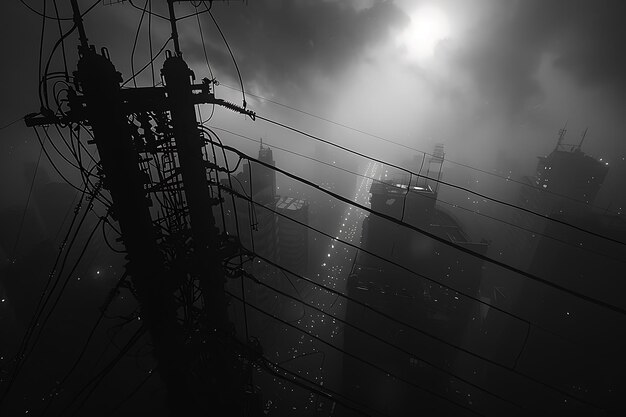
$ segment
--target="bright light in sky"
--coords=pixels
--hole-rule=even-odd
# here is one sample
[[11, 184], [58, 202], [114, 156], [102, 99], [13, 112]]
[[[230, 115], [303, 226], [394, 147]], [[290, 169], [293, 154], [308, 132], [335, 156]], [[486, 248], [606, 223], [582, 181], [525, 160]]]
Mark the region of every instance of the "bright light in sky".
[[424, 6], [410, 16], [411, 21], [408, 27], [399, 36], [398, 41], [406, 50], [409, 58], [417, 61], [421, 61], [432, 56], [438, 43], [449, 35], [450, 29], [448, 18], [441, 10], [431, 6]]

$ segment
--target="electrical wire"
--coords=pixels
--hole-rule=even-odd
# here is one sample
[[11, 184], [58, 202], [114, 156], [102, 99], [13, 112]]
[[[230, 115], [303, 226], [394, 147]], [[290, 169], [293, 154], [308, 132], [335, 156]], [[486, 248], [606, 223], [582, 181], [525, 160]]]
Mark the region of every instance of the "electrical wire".
[[[385, 339], [370, 332], [322, 309], [309, 303], [305, 303], [301, 297], [297, 298], [258, 279], [252, 274], [244, 272], [243, 275], [250, 280], [294, 301], [299, 302], [305, 309], [305, 306], [314, 310], [324, 315], [328, 315], [339, 322], [360, 332], [375, 340], [380, 342], [404, 354], [417, 359], [425, 363], [431, 367], [468, 385], [480, 391], [509, 404], [520, 410], [525, 408], [516, 403], [474, 383], [424, 358], [397, 345], [390, 342]], [[280, 268], [281, 272], [286, 275], [287, 269]]]
[[[62, 41], [61, 45], [63, 62], [64, 64], [64, 70], [66, 81], [70, 80], [69, 79], [69, 75], [67, 61], [64, 41]], [[59, 13], [58, 9], [57, 2], [56, 0], [53, 0], [53, 4], [55, 11], [58, 29], [59, 30], [59, 34], [62, 38], [63, 34], [61, 24], [61, 20], [59, 17]]]
[[148, 39], [150, 55], [150, 61], [152, 85], [154, 88], [156, 85], [155, 80], [154, 61], [152, 41], [152, 6], [151, 8], [152, 3], [150, 0], [148, 3], [148, 11], [149, 15], [148, 20]]
[[[422, 275], [401, 265], [373, 253], [360, 248], [357, 246], [340, 239], [338, 240], [358, 250], [362, 250], [367, 253], [377, 258], [391, 263], [396, 266], [400, 267], [408, 272], [415, 274], [420, 277], [459, 293], [479, 303], [512, 317], [522, 321], [527, 324], [532, 325], [552, 335], [565, 339], [564, 337], [556, 334], [544, 328], [536, 323], [532, 323], [518, 316], [512, 314], [507, 311], [464, 292], [448, 286], [428, 277]], [[314, 229], [332, 239], [336, 238], [316, 229]], [[245, 193], [245, 199], [250, 202], [252, 201], [249, 195]], [[342, 170], [344, 169], [330, 164], [328, 165]], [[255, 204], [250, 203], [253, 208], [258, 203], [252, 202]], [[305, 226], [308, 227], [308, 224], [300, 223]], [[566, 339], [569, 343], [576, 343]], [[369, 178], [366, 175], [362, 177]], [[234, 178], [238, 181], [237, 177], [232, 177]], [[242, 189], [245, 189], [241, 183]], [[288, 219], [292, 220], [291, 218], [287, 217]], [[254, 253], [254, 247], [252, 249]], [[301, 223], [295, 220], [294, 221]]]
[[209, 7], [206, 6], [206, 2], [203, 1], [203, 5], [204, 5], [220, 34], [228, 50], [238, 75], [239, 80], [241, 88], [243, 104], [244, 110], [247, 106], [245, 90], [241, 74], [236, 60], [228, 42], [217, 21], [213, 15]]
[[24, 116], [20, 116], [22, 117], [17, 118], [10, 122], [0, 127], [0, 130], [3, 130], [24, 119]]
[[38, 171], [43, 151], [43, 147], [41, 147], [37, 160], [35, 168], [29, 189], [29, 190], [20, 221], [17, 234], [11, 253], [11, 259], [15, 261], [18, 246], [21, 236], [23, 230], [24, 222], [27, 212], [27, 211], [31, 198], [34, 187], [35, 181]]
[[[315, 183], [260, 160], [252, 157], [230, 146], [223, 145], [225, 150], [232, 152], [249, 161], [253, 161], [270, 169], [280, 173], [285, 176], [326, 194], [342, 202], [353, 206], [395, 224], [423, 235], [454, 249], [507, 270], [513, 272], [552, 288], [568, 294], [574, 297], [626, 316], [626, 309], [571, 289], [550, 281], [488, 256], [474, 251], [447, 239], [430, 232], [397, 219], [387, 214], [381, 213], [324, 188]], [[491, 305], [492, 308], [496, 307]]]
[[[199, 31], [201, 41], [204, 55], [206, 64], [210, 74], [211, 80], [215, 80], [211, 66], [208, 58], [203, 32], [199, 15], [196, 15]], [[207, 121], [211, 120], [214, 114], [215, 106], [214, 102], [211, 106], [211, 113], [207, 119], [203, 121], [201, 116], [200, 119], [202, 125]], [[194, 3], [194, 6], [197, 11], [197, 7]], [[212, 1], [209, 6], [212, 7]]]
[[[447, 346], [502, 369], [506, 370], [544, 387], [567, 397], [597, 408], [603, 408], [587, 400], [573, 395], [566, 391], [548, 384], [528, 374], [523, 373], [519, 371], [513, 366], [507, 365], [474, 352], [454, 343], [448, 341], [430, 332], [426, 331], [407, 322], [396, 318], [367, 304], [355, 299], [332, 288], [319, 283], [301, 275], [291, 272], [297, 277], [314, 285], [348, 300], [385, 318], [419, 333]], [[481, 304], [487, 305], [491, 308], [511, 317], [521, 321], [528, 325], [533, 324], [533, 326], [546, 332], [551, 333], [540, 326], [506, 311], [496, 306], [492, 306], [483, 300], [456, 290], [448, 286], [401, 265], [391, 260], [388, 260], [365, 249], [360, 248], [352, 243], [336, 238], [318, 229], [289, 217], [275, 210], [267, 209], [277, 215], [288, 219], [294, 222], [329, 238], [340, 242], [344, 244], [360, 250], [379, 259], [387, 261], [392, 265], [425, 279], [463, 295]], [[254, 252], [254, 256], [262, 260], [272, 266], [280, 269], [284, 269], [282, 266]], [[246, 197], [234, 191], [232, 191], [235, 196], [250, 201], [257, 205], [261, 206], [261, 204]]]
[[[68, 240], [73, 228], [74, 224], [78, 217], [84, 194], [83, 192], [74, 211], [74, 215], [67, 232], [60, 246], [58, 252], [47, 281], [41, 294], [32, 317], [27, 327], [13, 360], [15, 364], [6, 388], [0, 397], [0, 408], [11, 390], [22, 367], [24, 362], [28, 344], [34, 333], [37, 323], [50, 296], [48, 292], [48, 288], [51, 282]], [[72, 239], [67, 249], [68, 251], [71, 250], [74, 240]]]
[[[57, 294], [57, 296], [45, 317], [44, 317], [43, 321], [39, 327], [39, 331], [34, 340], [31, 346], [30, 351], [25, 354], [24, 363], [32, 353], [37, 345], [44, 330], [48, 322], [59, 303], [73, 274], [77, 268], [84, 255], [93, 236], [99, 228], [101, 220], [100, 218], [90, 233], [85, 242], [82, 249], [77, 258], [72, 268], [68, 274]], [[60, 277], [64, 264], [62, 264], [61, 269], [53, 286], [50, 292], [50, 296], [51, 296], [60, 280]], [[46, 306], [45, 302], [42, 308], [42, 313]], [[67, 259], [67, 256], [64, 261]]]
[[[147, 11], [148, 3], [149, 5], [150, 0], [146, 0], [142, 12], [140, 19], [135, 35], [131, 52], [131, 56], [130, 60], [131, 66], [131, 73], [135, 75], [134, 62], [134, 56], [143, 20], [145, 15]], [[132, 76], [133, 83], [135, 88], [137, 88], [136, 76]]]
[[[169, 21], [169, 18], [154, 12], [149, 11], [151, 12], [148, 13], [152, 16], [158, 17], [167, 21]], [[129, 0], [129, 4], [134, 8], [143, 12], [143, 10], [142, 8], [135, 5], [132, 0]]]
[[70, 409], [90, 386], [93, 386], [87, 393], [81, 402], [71, 415], [74, 416], [80, 411], [87, 401], [107, 375], [110, 373], [119, 362], [146, 332], [146, 328], [144, 326], [140, 326], [127, 342], [114, 359], [107, 364], [104, 368], [88, 381], [83, 386], [75, 395], [65, 407], [58, 416], [67, 416]]
[[[77, 357], [62, 379], [56, 383], [55, 391], [57, 390], [65, 384], [69, 378], [77, 368], [80, 362], [84, 356], [93, 337], [102, 320], [105, 316], [107, 310], [113, 300], [113, 296], [108, 296], [104, 304], [100, 309], [100, 313], [96, 321], [93, 325]], [[126, 279], [127, 279], [128, 275], [125, 271], [120, 278], [114, 287], [109, 292], [109, 294], [115, 294], [115, 293]], [[49, 399], [44, 409], [41, 414], [45, 415], [55, 398], [54, 394]]]
[[108, 416], [112, 416], [116, 415], [125, 403], [127, 402], [140, 391], [143, 386], [150, 380], [155, 373], [154, 369], [147, 372], [146, 377], [142, 379], [138, 385], [129, 393], [115, 405], [107, 415]]
[[[380, 372], [417, 389], [425, 392], [435, 397], [450, 403], [475, 415], [483, 415], [483, 414], [468, 407], [467, 405], [459, 403], [429, 388], [424, 387], [413, 382], [391, 371], [362, 358], [330, 343], [308, 331], [297, 326], [279, 317], [265, 311], [250, 303], [245, 303], [255, 310], [284, 324], [289, 327], [310, 337], [331, 348], [336, 350], [344, 355], [356, 360], [373, 368]], [[243, 303], [243, 299], [228, 290], [224, 290], [227, 294]]]
[[[423, 158], [427, 155], [431, 157], [437, 157], [436, 155], [401, 143], [354, 127], [340, 122], [335, 121], [277, 101], [253, 93], [247, 92], [248, 95], [291, 110], [329, 123], [373, 138], [388, 143], [413, 151], [423, 154]], [[538, 188], [526, 182], [521, 181], [466, 164], [449, 159], [445, 159], [445, 162], [475, 171], [501, 179], [505, 181], [528, 187], [542, 194], [549, 194], [588, 206], [592, 208], [601, 208], [570, 196], [558, 193], [548, 189]], [[222, 83], [219, 85], [235, 91], [242, 92], [238, 88]]]
[[33, 8], [29, 5], [23, 0], [19, 0], [24, 6], [37, 15], [46, 19], [61, 21], [68, 21], [73, 19], [71, 17], [63, 18], [59, 17], [57, 12], [57, 17], [50, 16], [46, 16], [45, 13], [45, 2], [44, 0], [44, 5], [43, 12], [40, 12]]
[[[510, 222], [457, 204], [446, 201], [437, 196], [424, 195], [424, 198], [435, 200], [435, 202], [444, 204], [453, 208], [463, 210], [482, 217], [499, 222], [518, 229], [550, 239], [565, 245], [616, 261], [622, 263], [626, 264], [626, 259], [617, 258], [605, 252], [601, 252], [587, 246], [582, 247], [566, 240]], [[406, 190], [394, 184], [385, 183], [384, 181], [344, 168], [338, 165], [329, 163], [304, 154], [300, 153], [266, 142], [267, 145], [285, 152], [329, 167], [359, 177], [370, 179], [377, 183], [384, 184], [389, 187], [398, 189], [406, 192]], [[222, 131], [258, 144], [261, 141], [220, 127], [211, 126], [212, 129]]]
[[169, 43], [171, 39], [172, 40], [171, 35], [165, 42], [156, 55], [153, 56], [148, 63], [141, 68], [138, 72], [132, 74], [132, 76], [128, 79], [122, 83], [120, 87], [123, 87], [128, 83], [133, 80], [147, 68], [147, 67], [152, 65], [153, 63], [165, 49], [168, 44]]
[[[75, 22], [72, 27], [56, 41], [51, 51], [47, 61], [43, 75], [40, 79], [38, 92], [41, 106], [41, 111], [49, 108], [47, 89], [47, 84], [49, 67], [55, 51], [63, 42], [65, 38], [66, 38], [76, 30], [78, 26]], [[99, 4], [101, 0], [96, 0], [86, 11], [81, 13], [81, 18], [85, 16]], [[60, 73], [65, 77], [66, 74]], [[43, 105], [45, 100], [45, 106]]]
[[344, 151], [381, 164], [389, 166], [411, 175], [445, 185], [452, 188], [458, 189], [479, 197], [499, 204], [508, 207], [525, 212], [549, 221], [560, 224], [579, 231], [611, 242], [626, 246], [626, 243], [619, 240], [575, 225], [559, 219], [551, 217], [520, 206], [497, 199], [461, 186], [457, 185], [441, 180], [422, 175], [401, 167], [361, 153], [304, 131], [274, 120], [256, 114], [256, 118], [278, 126], [315, 140], [329, 145], [335, 147]]

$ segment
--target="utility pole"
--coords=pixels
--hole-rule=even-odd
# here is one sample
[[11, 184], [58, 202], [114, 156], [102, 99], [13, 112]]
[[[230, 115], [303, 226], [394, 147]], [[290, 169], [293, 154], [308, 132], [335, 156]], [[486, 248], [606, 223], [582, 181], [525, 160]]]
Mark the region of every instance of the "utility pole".
[[[176, 28], [173, 0], [168, 0], [175, 50], [175, 55], [169, 54], [162, 69], [165, 86], [121, 90], [121, 75], [115, 68], [104, 47], [99, 54], [88, 42], [77, 1], [70, 0], [80, 40], [78, 70], [74, 73], [77, 89], [68, 94], [70, 111], [61, 119], [50, 112], [25, 118], [28, 126], [81, 122], [91, 126], [100, 158], [99, 164], [105, 189], [109, 190], [113, 202], [112, 215], [118, 221], [127, 254], [127, 271], [133, 282], [141, 311], [141, 318], [151, 337], [160, 375], [168, 391], [170, 414], [178, 416], [198, 416], [227, 408], [230, 415], [252, 415], [243, 410], [248, 408], [238, 372], [241, 366], [231, 340], [234, 334], [228, 315], [228, 302], [224, 290], [225, 276], [221, 265], [219, 232], [215, 224], [213, 208], [219, 201], [211, 197], [207, 171], [210, 165], [201, 152], [205, 142], [198, 127], [194, 105], [201, 103], [218, 104], [254, 118], [254, 113], [214, 97], [208, 82], [192, 84], [193, 73], [182, 58]], [[153, 154], [170, 152], [170, 160], [179, 165], [173, 171], [181, 180], [184, 207], [177, 207], [181, 213], [188, 213], [191, 239], [179, 252], [185, 254], [176, 262], [166, 259], [159, 243], [163, 233], [156, 230], [150, 209], [149, 182], [140, 158], [141, 144], [154, 140], [147, 114], [166, 115], [169, 111], [169, 119], [165, 115], [158, 120], [165, 124], [160, 142], [149, 147]], [[199, 282], [203, 301], [200, 323], [201, 343], [189, 344], [191, 337], [179, 323], [179, 306], [174, 295], [181, 276]], [[144, 132], [144, 138], [137, 138], [137, 127], [129, 122], [129, 115], [136, 115]], [[196, 379], [198, 362], [208, 363], [205, 374]], [[164, 180], [155, 189], [172, 186]]]

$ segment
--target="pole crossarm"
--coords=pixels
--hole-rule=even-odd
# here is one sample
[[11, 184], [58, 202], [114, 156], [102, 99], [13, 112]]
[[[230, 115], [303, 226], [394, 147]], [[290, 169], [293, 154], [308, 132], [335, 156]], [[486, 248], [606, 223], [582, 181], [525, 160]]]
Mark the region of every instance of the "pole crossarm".
[[[169, 111], [172, 106], [171, 99], [168, 97], [166, 87], [140, 87], [120, 90], [121, 106], [121, 112], [126, 115], [148, 111]], [[87, 102], [84, 95], [79, 95], [71, 88], [68, 93], [68, 98], [71, 110], [61, 116], [45, 110], [39, 113], [30, 113], [24, 117], [26, 126], [30, 127], [60, 124], [65, 124], [82, 122], [87, 120], [86, 110]], [[200, 104], [211, 104], [221, 106], [249, 117], [255, 121], [256, 113], [220, 98], [216, 98], [210, 86], [210, 81], [207, 77], [199, 84], [191, 84], [191, 103], [195, 105]]]

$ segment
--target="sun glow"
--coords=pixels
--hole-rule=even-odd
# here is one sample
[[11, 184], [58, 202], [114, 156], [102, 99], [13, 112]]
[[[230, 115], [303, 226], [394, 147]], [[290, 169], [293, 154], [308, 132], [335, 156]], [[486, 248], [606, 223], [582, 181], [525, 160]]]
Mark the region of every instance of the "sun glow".
[[408, 57], [413, 60], [418, 61], [422, 61], [433, 56], [438, 43], [447, 38], [450, 32], [450, 27], [448, 19], [445, 14], [438, 9], [431, 6], [426, 6], [419, 9], [410, 16], [410, 24], [398, 37], [399, 44], [405, 49]]

